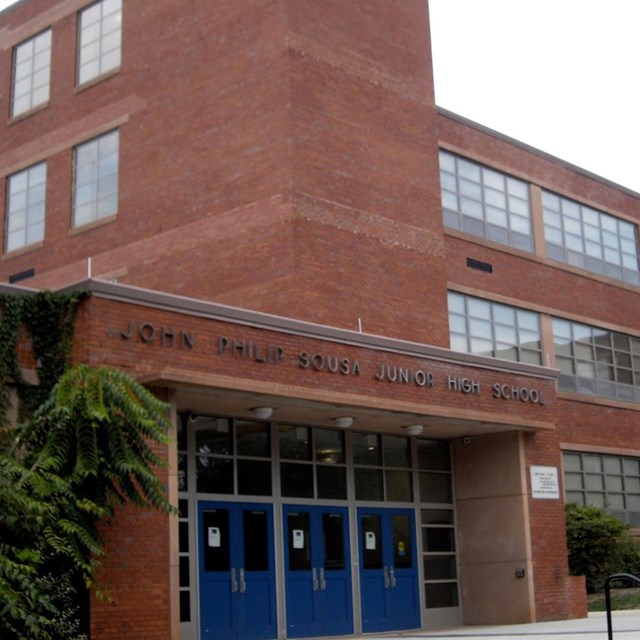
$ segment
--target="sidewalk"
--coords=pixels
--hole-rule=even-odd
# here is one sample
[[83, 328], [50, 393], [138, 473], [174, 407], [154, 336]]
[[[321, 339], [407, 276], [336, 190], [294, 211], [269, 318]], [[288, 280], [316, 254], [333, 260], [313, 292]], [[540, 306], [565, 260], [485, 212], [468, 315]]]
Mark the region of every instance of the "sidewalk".
[[[404, 640], [433, 639], [493, 640], [608, 640], [606, 612], [590, 613], [588, 618], [574, 620], [514, 625], [459, 627], [432, 631], [413, 631], [375, 636], [371, 635], [362, 636], [367, 640], [388, 640], [395, 637]], [[640, 640], [640, 610], [613, 611], [612, 620], [613, 640]]]

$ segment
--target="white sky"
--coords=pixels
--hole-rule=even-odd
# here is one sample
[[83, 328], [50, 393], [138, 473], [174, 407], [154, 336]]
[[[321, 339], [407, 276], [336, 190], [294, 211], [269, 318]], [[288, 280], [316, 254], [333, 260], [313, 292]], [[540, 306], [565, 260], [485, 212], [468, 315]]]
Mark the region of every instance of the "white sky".
[[[640, 0], [429, 0], [437, 105], [459, 114], [634, 190], [640, 193], [640, 84], [638, 77], [640, 62]], [[12, 4], [12, 0], [0, 0], [0, 10]]]

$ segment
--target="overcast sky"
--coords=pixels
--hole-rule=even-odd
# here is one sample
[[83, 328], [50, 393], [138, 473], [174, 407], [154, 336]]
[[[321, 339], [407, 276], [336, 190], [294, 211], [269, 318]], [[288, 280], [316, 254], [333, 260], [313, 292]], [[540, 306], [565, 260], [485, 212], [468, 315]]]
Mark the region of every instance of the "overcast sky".
[[[640, 193], [640, 83], [638, 79], [640, 60], [640, 0], [429, 0], [436, 89], [436, 101], [438, 105], [634, 190]], [[9, 0], [0, 0], [0, 9], [14, 3]]]

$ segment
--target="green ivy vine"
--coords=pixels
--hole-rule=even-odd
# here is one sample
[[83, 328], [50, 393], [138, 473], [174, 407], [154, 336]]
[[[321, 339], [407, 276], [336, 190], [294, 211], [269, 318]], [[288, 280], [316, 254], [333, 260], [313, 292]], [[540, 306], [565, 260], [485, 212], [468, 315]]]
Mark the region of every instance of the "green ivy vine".
[[[19, 405], [19, 421], [29, 417], [46, 398], [61, 376], [70, 365], [73, 333], [79, 303], [89, 295], [85, 292], [60, 294], [44, 291], [32, 295], [0, 294], [0, 426], [7, 427], [8, 413], [11, 403], [11, 392], [12, 384], [17, 390]], [[33, 356], [36, 362], [37, 386], [28, 382], [23, 375], [18, 350], [22, 328], [31, 342]]]

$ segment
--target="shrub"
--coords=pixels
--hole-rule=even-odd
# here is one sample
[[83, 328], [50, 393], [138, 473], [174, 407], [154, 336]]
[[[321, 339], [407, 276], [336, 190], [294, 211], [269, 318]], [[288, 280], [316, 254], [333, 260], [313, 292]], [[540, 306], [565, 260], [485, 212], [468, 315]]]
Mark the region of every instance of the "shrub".
[[640, 573], [640, 547], [629, 535], [629, 525], [598, 507], [569, 504], [566, 507], [566, 520], [569, 567], [572, 575], [585, 575], [587, 592], [592, 593], [601, 590], [607, 577], [612, 574], [622, 572], [636, 574]]

